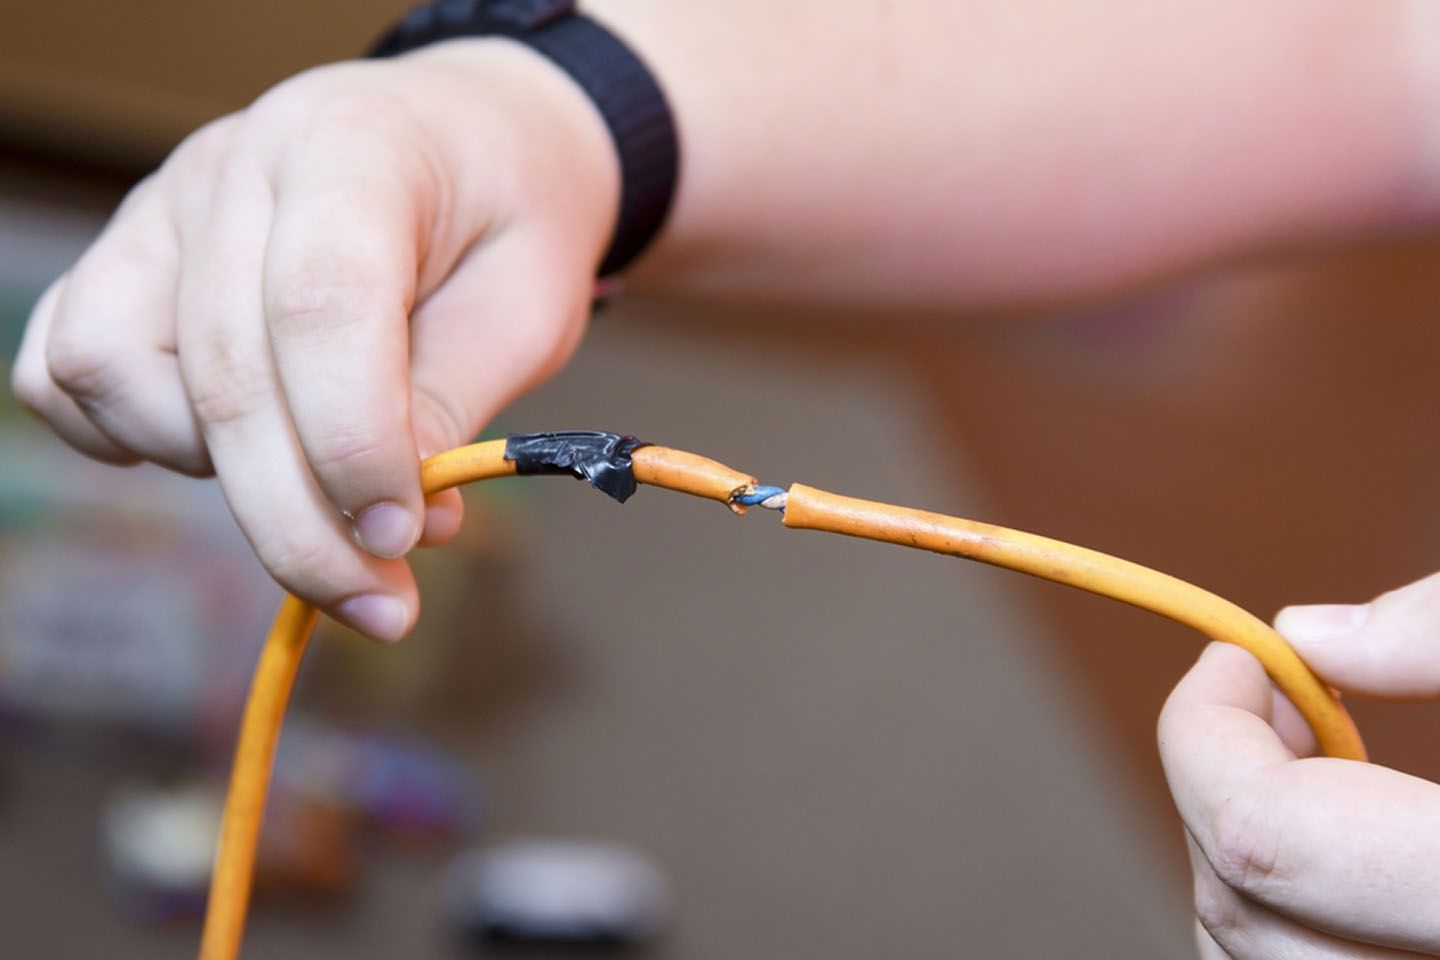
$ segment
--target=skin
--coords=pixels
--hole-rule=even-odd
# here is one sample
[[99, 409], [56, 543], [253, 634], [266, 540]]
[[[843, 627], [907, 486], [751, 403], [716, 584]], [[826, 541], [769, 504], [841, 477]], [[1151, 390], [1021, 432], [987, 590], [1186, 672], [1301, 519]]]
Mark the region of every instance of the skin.
[[412, 627], [419, 603], [404, 555], [422, 539], [438, 543], [459, 527], [461, 502], [455, 494], [422, 501], [417, 459], [465, 442], [512, 396], [554, 372], [575, 347], [588, 313], [593, 273], [617, 206], [617, 165], [599, 116], [554, 67], [513, 43], [488, 41], [449, 45], [400, 62], [342, 64], [320, 68], [281, 84], [245, 111], [202, 128], [128, 196], [99, 240], [38, 302], [17, 358], [12, 380], [17, 396], [83, 453], [119, 464], [143, 458], [189, 474], [216, 473], [236, 519], [265, 566], [287, 588], [377, 639], [396, 640]]
[[[1276, 693], [1256, 661], [1240, 649], [1214, 644], [1174, 690], [1159, 718], [1159, 741], [1166, 772], [1188, 836], [1195, 877], [1197, 936], [1202, 958], [1396, 958], [1440, 955], [1440, 785], [1383, 767], [1314, 757], [1314, 744], [1294, 708]], [[1440, 698], [1440, 578], [1439, 574], [1384, 595], [1369, 604], [1293, 607], [1281, 612], [1275, 624], [1323, 679], [1348, 694], [1396, 699]]]
[[[949, 311], [1096, 294], [1230, 257], [1422, 228], [1440, 212], [1440, 17], [1428, 0], [1167, 0], [852, 2], [841, 18], [820, 2], [685, 5], [657, 0], [596, 0], [587, 8], [628, 40], [655, 71], [675, 109], [684, 158], [680, 193], [664, 233], [626, 280], [634, 288], [674, 295]], [[261, 562], [288, 589], [376, 639], [396, 640], [411, 629], [420, 605], [404, 554], [453, 534], [461, 521], [458, 497], [421, 498], [417, 458], [467, 441], [510, 399], [555, 371], [577, 346], [618, 203], [618, 162], [596, 110], [559, 69], [507, 40], [462, 40], [386, 62], [324, 66], [284, 82], [248, 108], [198, 131], [128, 197], [93, 248], [39, 300], [11, 375], [16, 396], [80, 451], [115, 464], [147, 459], [191, 475], [215, 474]], [[1324, 788], [1341, 804], [1374, 800], [1440, 843], [1440, 799], [1398, 774], [1307, 760], [1263, 682], [1231, 650], [1208, 654], [1177, 692], [1161, 727], [1173, 788], [1193, 838], [1210, 956], [1287, 956], [1319, 936], [1439, 950], [1431, 915], [1387, 909], [1378, 893], [1439, 880], [1396, 846], [1403, 879], [1381, 862], [1332, 878], [1327, 902], [1304, 898], [1299, 874], [1271, 871], [1260, 882], [1207, 827], [1238, 797], [1290, 812], [1282, 851], [1336, 849], [1311, 791]], [[1314, 661], [1329, 681], [1430, 696], [1440, 685], [1390, 677], [1440, 627], [1440, 587], [1423, 583], [1350, 636], [1365, 663]], [[1243, 761], [1270, 774], [1236, 779]], [[1387, 843], [1394, 829], [1364, 820]], [[1306, 642], [1294, 613], [1290, 638]]]

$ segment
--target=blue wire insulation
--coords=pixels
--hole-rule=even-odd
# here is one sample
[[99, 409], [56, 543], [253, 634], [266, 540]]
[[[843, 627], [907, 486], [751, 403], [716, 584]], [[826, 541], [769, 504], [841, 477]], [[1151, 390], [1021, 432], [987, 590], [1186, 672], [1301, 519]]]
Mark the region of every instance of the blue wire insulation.
[[746, 506], [756, 506], [773, 497], [785, 494], [786, 490], [783, 487], [756, 485], [749, 492], [738, 494], [732, 497], [732, 502]]

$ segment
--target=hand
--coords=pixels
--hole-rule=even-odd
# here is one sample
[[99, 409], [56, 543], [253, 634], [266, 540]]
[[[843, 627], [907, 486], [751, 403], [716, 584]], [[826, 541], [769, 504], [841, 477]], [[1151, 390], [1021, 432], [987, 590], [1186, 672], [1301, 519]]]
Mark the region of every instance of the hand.
[[[1159, 733], [1162, 758], [1190, 843], [1201, 956], [1208, 958], [1386, 958], [1440, 956], [1440, 785], [1375, 765], [1313, 757], [1315, 744], [1298, 713], [1272, 686], [1256, 661], [1240, 648], [1215, 643], [1176, 688], [1161, 715]], [[1275, 625], [1324, 680], [1343, 691], [1381, 698], [1440, 698], [1440, 574], [1361, 605], [1294, 607], [1281, 612]]]
[[187, 139], [157, 172], [132, 190], [90, 251], [46, 292], [33, 312], [12, 375], [16, 396], [78, 450], [111, 463], [148, 460], [191, 475], [217, 474], [229, 505], [260, 559], [283, 586], [373, 637], [393, 641], [409, 631], [419, 610], [414, 580], [402, 557], [419, 542], [440, 542], [459, 528], [461, 505], [454, 491], [423, 501], [418, 458], [467, 442], [506, 400], [555, 371], [581, 337], [599, 261], [618, 206], [618, 172], [607, 132], [590, 103], [562, 72], [527, 49], [501, 39], [448, 42], [399, 59], [338, 64], [312, 70], [276, 87], [244, 111], [213, 123]]

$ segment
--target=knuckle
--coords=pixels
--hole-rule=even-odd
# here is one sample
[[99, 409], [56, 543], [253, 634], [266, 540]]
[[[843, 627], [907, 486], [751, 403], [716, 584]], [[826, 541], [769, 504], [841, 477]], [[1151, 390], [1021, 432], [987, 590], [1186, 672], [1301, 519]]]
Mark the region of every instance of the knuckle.
[[[154, 170], [135, 183], [126, 193], [112, 215], [109, 223], [97, 242], [79, 262], [83, 263], [92, 258], [97, 249], [103, 250], [113, 246], [125, 252], [142, 246], [133, 240], [138, 236], [149, 236], [154, 228], [141, 231], [117, 229], [118, 226], [134, 222], [136, 218], [144, 218], [146, 209], [163, 203], [162, 195], [165, 189], [164, 164], [160, 169]], [[153, 237], [149, 237], [150, 241], [146, 248], [157, 246]]]
[[232, 114], [212, 121], [198, 128], [186, 137], [174, 150], [165, 165], [165, 170], [184, 179], [199, 177], [209, 178], [221, 167], [231, 148], [239, 121], [239, 115]]
[[240, 123], [238, 115], [231, 115], [209, 123], [193, 132], [169, 155], [156, 178], [162, 181], [171, 206], [175, 234], [183, 243], [187, 236], [201, 230], [216, 200], [223, 170], [232, 155]]
[[1231, 940], [1239, 925], [1239, 917], [1234, 894], [1211, 876], [1197, 875], [1194, 890], [1194, 909], [1197, 920], [1214, 939], [1222, 945]]
[[262, 360], [243, 353], [224, 341], [217, 341], [211, 345], [210, 351], [187, 378], [192, 408], [198, 420], [205, 426], [221, 426], [245, 419], [271, 402], [274, 394], [268, 369]]
[[417, 122], [413, 106], [386, 81], [379, 80], [375, 63], [351, 62], [321, 65], [292, 76], [261, 95], [244, 114], [247, 138], [252, 133], [267, 139], [282, 131], [288, 142], [302, 149], [314, 143], [372, 141], [382, 145], [396, 142], [397, 132], [415, 129]]
[[121, 377], [119, 368], [111, 354], [103, 346], [73, 330], [69, 325], [55, 324], [46, 345], [46, 363], [50, 379], [63, 391], [82, 403], [101, 403], [116, 391]]
[[332, 475], [344, 472], [348, 469], [369, 465], [383, 460], [392, 453], [388, 444], [368, 432], [351, 429], [332, 432], [314, 442], [310, 454], [311, 467], [319, 474]]
[[87, 299], [100, 303], [107, 313], [122, 313], [124, 304], [112, 296], [99, 301], [95, 294], [114, 290], [117, 280], [123, 283], [146, 277], [151, 285], [176, 281], [174, 261], [177, 251], [173, 229], [156, 229], [153, 219], [147, 220], [141, 212], [139, 201], [134, 201], [126, 208], [117, 212], [111, 226], [102, 237], [86, 254], [75, 268], [75, 276], [84, 278]]
[[267, 89], [253, 103], [247, 113], [282, 118], [312, 109], [314, 104], [330, 91], [351, 83], [356, 75], [368, 72], [364, 68], [371, 65], [362, 62], [341, 62], [313, 66], [290, 75]]
[[12, 393], [20, 405], [32, 413], [39, 415], [50, 395], [50, 381], [42, 366], [22, 356], [13, 366], [10, 373], [10, 384]]
[[159, 189], [160, 176], [158, 170], [153, 170], [134, 183], [126, 193], [116, 208], [114, 216], [121, 216], [131, 211], [144, 203], [146, 198]]
[[313, 98], [302, 122], [300, 135], [303, 140], [311, 137], [374, 140], [378, 143], [392, 143], [397, 132], [412, 128], [415, 123], [413, 112], [403, 98], [382, 88], [371, 85], [334, 83]]
[[322, 538], [302, 536], [299, 532], [282, 530], [265, 546], [256, 549], [264, 566], [276, 580], [287, 588], [308, 599], [324, 601], [318, 594], [325, 590], [316, 583], [317, 572], [335, 567], [333, 551], [328, 548]]
[[300, 267], [291, 279], [281, 280], [267, 296], [266, 311], [267, 323], [273, 334], [281, 338], [303, 337], [330, 334], [347, 328], [376, 310], [376, 292], [357, 278], [355, 283], [321, 283], [304, 278], [327, 271]]
[[1261, 804], [1231, 798], [1215, 815], [1206, 855], [1219, 880], [1230, 889], [1248, 896], [1259, 896], [1283, 878], [1280, 851], [1280, 833], [1266, 818]]

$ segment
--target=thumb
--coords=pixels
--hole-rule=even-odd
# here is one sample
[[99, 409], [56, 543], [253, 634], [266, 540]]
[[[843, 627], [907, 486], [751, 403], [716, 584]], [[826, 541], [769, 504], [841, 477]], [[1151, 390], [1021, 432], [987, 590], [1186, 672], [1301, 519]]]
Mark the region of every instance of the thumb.
[[1381, 595], [1367, 604], [1291, 606], [1279, 612], [1274, 626], [1325, 681], [1345, 692], [1395, 698], [1431, 698], [1440, 696], [1440, 573]]
[[[411, 416], [422, 457], [469, 442], [506, 403], [555, 373], [576, 347], [588, 317], [593, 268], [587, 259], [569, 254], [566, 245], [512, 231], [512, 235], [466, 257], [450, 279], [413, 313], [411, 339]], [[422, 542], [429, 546], [447, 539], [459, 528], [461, 505], [458, 493], [451, 491], [428, 500]]]

